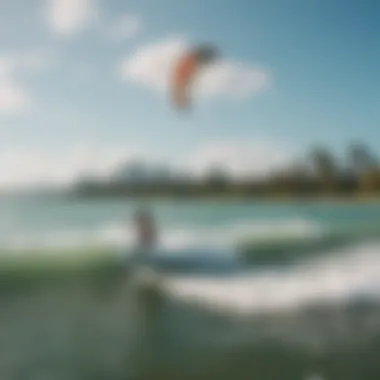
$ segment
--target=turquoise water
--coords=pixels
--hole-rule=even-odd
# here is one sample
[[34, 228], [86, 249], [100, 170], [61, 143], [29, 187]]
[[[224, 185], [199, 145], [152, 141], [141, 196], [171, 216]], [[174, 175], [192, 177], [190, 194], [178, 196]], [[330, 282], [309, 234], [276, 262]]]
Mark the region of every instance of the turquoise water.
[[2, 258], [0, 276], [0, 379], [157, 379], [162, 378], [217, 379], [378, 379], [380, 372], [378, 361], [380, 324], [379, 300], [380, 292], [380, 206], [375, 204], [296, 203], [281, 204], [242, 202], [174, 202], [166, 201], [151, 203], [160, 229], [160, 242], [154, 262], [161, 281], [158, 294], [140, 291], [131, 281], [129, 260], [134, 240], [129, 220], [139, 203], [119, 200], [78, 200], [53, 197], [25, 197], [0, 198], [0, 250]]
[[[288, 238], [312, 238], [319, 234], [352, 234], [361, 235], [376, 234], [380, 224], [380, 205], [366, 204], [300, 203], [277, 204], [246, 202], [193, 202], [177, 201], [147, 202], [155, 214], [160, 231], [161, 243], [165, 245], [217, 244], [222, 245], [234, 245], [240, 241], [257, 238], [258, 240]], [[24, 197], [0, 198], [0, 248], [10, 248], [17, 246], [24, 248], [50, 246], [64, 246], [132, 244], [133, 235], [129, 223], [133, 212], [140, 203], [117, 200], [93, 200], [89, 201], [51, 197]], [[140, 204], [146, 205], [147, 201]]]
[[[41, 256], [59, 267], [66, 258], [74, 258], [83, 266], [94, 257], [97, 261], [102, 252], [116, 264], [126, 265], [133, 250], [134, 236], [130, 221], [136, 208], [142, 205], [151, 207], [156, 218], [160, 237], [155, 262], [163, 270], [170, 271], [171, 275], [211, 274], [230, 270], [240, 273], [227, 283], [239, 290], [247, 284], [251, 287], [269, 289], [289, 289], [286, 297], [292, 298], [299, 290], [290, 291], [297, 280], [300, 288], [309, 289], [311, 294], [296, 296], [306, 299], [315, 297], [322, 292], [339, 297], [351, 292], [373, 292], [380, 283], [380, 267], [374, 266], [379, 260], [380, 204], [337, 204], [325, 202], [263, 203], [230, 201], [184, 201], [134, 202], [123, 200], [94, 200], [72, 199], [54, 196], [5, 197], [0, 200], [0, 250], [2, 257], [36, 259]], [[225, 281], [197, 286], [190, 282], [183, 286], [181, 278], [173, 280], [173, 289], [181, 289], [186, 296], [190, 293], [196, 298], [212, 298], [213, 292], [229, 293], [226, 289]], [[309, 283], [310, 275], [319, 278], [319, 282]], [[248, 303], [242, 295], [241, 304]], [[338, 282], [330, 278], [340, 276]], [[208, 297], [207, 288], [213, 289]], [[230, 303], [224, 296], [226, 306]]]

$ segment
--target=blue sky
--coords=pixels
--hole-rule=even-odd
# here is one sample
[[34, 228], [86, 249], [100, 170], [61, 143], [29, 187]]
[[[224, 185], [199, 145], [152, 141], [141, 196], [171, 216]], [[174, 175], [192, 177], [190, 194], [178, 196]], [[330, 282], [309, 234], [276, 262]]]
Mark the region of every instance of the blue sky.
[[[149, 155], [201, 162], [212, 158], [229, 161], [231, 167], [241, 166], [246, 161], [253, 165], [265, 165], [273, 156], [280, 161], [292, 152], [303, 152], [313, 143], [324, 143], [340, 152], [350, 139], [360, 138], [378, 149], [379, 134], [380, 50], [377, 45], [380, 38], [380, 5], [377, 1], [309, 0], [212, 0], [204, 1], [152, 0], [35, 0], [8, 0], [3, 3], [0, 15], [0, 96], [1, 146], [8, 160], [17, 161], [12, 171], [30, 179], [44, 177], [51, 168], [41, 166], [59, 151], [61, 163], [73, 149], [80, 157], [70, 165], [77, 167], [87, 165], [82, 162], [90, 149], [100, 160], [120, 151], [145, 152]], [[209, 95], [196, 97], [193, 111], [187, 115], [179, 115], [168, 104], [165, 89], [165, 71], [159, 71], [161, 50], [163, 59], [187, 44], [209, 41], [219, 47], [226, 65], [208, 76]], [[0, 167], [0, 181], [10, 170], [4, 162]], [[235, 96], [244, 86], [244, 78], [248, 78], [244, 96]], [[36, 163], [27, 165], [29, 154]], [[238, 151], [246, 152], [240, 157], [235, 157]], [[65, 166], [63, 171], [75, 170]], [[274, 155], [283, 149], [283, 155]]]

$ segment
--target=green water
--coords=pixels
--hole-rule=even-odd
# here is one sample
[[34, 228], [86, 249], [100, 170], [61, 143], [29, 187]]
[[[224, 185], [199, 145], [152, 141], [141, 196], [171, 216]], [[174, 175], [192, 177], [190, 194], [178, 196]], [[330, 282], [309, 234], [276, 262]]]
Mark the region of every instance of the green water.
[[[165, 248], [179, 256], [158, 261], [166, 285], [161, 292], [140, 292], [130, 283], [132, 270], [121, 257], [131, 251], [128, 222], [138, 203], [118, 200], [90, 201], [40, 197], [0, 198], [0, 379], [107, 379], [111, 380], [134, 379], [318, 379], [317, 375], [324, 379], [378, 379], [380, 375], [378, 356], [379, 350], [380, 315], [377, 290], [380, 286], [380, 258], [379, 254], [380, 205], [311, 203], [265, 204], [246, 202], [152, 202]], [[217, 262], [222, 256], [223, 246], [236, 258], [243, 258], [240, 269], [219, 273]], [[267, 309], [268, 304], [284, 306], [279, 310]]]

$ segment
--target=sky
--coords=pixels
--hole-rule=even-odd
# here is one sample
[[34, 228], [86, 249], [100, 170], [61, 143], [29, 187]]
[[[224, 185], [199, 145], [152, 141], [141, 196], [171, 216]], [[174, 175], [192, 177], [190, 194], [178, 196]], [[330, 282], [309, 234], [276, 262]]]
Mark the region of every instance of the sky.
[[[380, 2], [372, 0], [192, 0], [2, 0], [0, 15], [0, 186], [71, 182], [84, 172], [104, 175], [122, 161], [137, 157], [155, 161], [168, 161], [201, 173], [214, 164], [220, 164], [236, 175], [263, 173], [302, 154], [313, 144], [323, 144], [340, 154], [349, 141], [359, 139], [366, 142], [379, 154], [380, 130], [380, 47]], [[168, 101], [169, 79], [171, 66], [185, 50], [199, 43], [213, 43], [221, 53], [221, 58], [201, 73], [194, 84], [192, 110], [186, 113], [178, 113]]]

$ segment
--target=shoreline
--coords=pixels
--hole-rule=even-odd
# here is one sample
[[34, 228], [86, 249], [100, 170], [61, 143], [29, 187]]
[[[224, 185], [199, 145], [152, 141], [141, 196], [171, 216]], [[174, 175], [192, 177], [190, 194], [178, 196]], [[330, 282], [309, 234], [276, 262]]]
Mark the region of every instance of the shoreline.
[[312, 203], [357, 204], [380, 204], [380, 195], [333, 195], [303, 196], [281, 195], [274, 196], [270, 195], [266, 196], [252, 196], [230, 195], [190, 196], [154, 195], [144, 195], [136, 196], [119, 194], [121, 195], [102, 194], [86, 195], [70, 194], [67, 198], [73, 199], [96, 200], [94, 201], [107, 199], [114, 200], [145, 201], [163, 201], [184, 202], [193, 201], [209, 203], [218, 202], [247, 202], [261, 204], [259, 203], [285, 204], [294, 203], [298, 204], [307, 203]]

